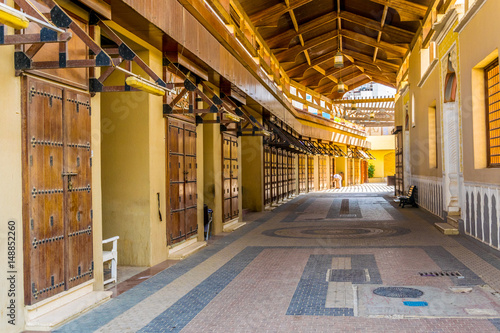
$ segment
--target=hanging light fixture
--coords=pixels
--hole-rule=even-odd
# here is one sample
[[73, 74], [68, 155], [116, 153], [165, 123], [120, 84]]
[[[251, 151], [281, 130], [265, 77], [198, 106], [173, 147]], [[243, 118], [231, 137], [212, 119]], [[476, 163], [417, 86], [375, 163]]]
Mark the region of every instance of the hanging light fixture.
[[337, 68], [343, 68], [344, 66], [343, 60], [343, 56], [339, 49], [334, 57], [334, 67]]
[[340, 32], [338, 35], [338, 48], [337, 52], [334, 57], [334, 68], [342, 68], [344, 67], [343, 56], [341, 52], [340, 51]]
[[340, 93], [344, 93], [346, 90], [346, 86], [343, 82], [341, 78], [340, 78], [338, 82], [337, 88], [337, 92]]

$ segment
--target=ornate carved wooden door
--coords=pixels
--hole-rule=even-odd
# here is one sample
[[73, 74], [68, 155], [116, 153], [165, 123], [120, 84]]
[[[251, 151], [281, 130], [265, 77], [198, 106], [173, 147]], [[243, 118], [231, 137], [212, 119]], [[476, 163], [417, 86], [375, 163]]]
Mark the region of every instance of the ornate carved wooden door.
[[238, 161], [238, 143], [236, 137], [228, 134], [223, 134], [223, 192], [224, 198], [223, 202], [224, 208], [224, 221], [228, 221], [238, 217], [239, 212], [238, 203], [239, 192], [238, 179], [239, 164]]
[[90, 147], [91, 129], [91, 117], [90, 98], [88, 94], [32, 78], [25, 78], [23, 133], [24, 147], [23, 151], [24, 207], [23, 211], [24, 229], [25, 293], [25, 303], [29, 305], [50, 297], [93, 278], [91, 175], [91, 151]]
[[167, 173], [169, 181], [167, 206], [170, 208], [170, 217], [167, 224], [167, 236], [168, 244], [174, 244], [184, 240], [197, 233], [197, 215], [196, 150], [196, 126], [189, 123], [177, 120], [172, 118], [168, 118], [167, 153], [168, 158]]

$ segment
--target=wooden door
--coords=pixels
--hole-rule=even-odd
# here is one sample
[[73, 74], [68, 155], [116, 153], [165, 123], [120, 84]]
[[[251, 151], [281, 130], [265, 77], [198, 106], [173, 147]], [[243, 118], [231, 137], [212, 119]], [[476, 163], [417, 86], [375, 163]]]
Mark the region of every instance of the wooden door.
[[354, 184], [360, 184], [360, 159], [354, 159]]
[[347, 161], [346, 180], [346, 185], [349, 186], [354, 184], [353, 180], [354, 178], [353, 162], [353, 158], [348, 158]]
[[295, 195], [296, 190], [295, 188], [296, 184], [295, 173], [295, 161], [296, 155], [292, 153], [289, 153], [288, 158], [289, 162], [288, 163], [288, 175], [289, 173], [288, 184], [289, 196], [291, 196]]
[[281, 149], [277, 149], [276, 152], [276, 158], [277, 162], [276, 166], [277, 178], [277, 189], [276, 202], [282, 201], [283, 197], [283, 167], [283, 153]]
[[298, 178], [299, 184], [299, 192], [304, 194], [307, 190], [306, 181], [306, 155], [304, 154], [299, 154], [299, 159], [298, 168], [299, 168], [298, 172], [299, 180]]
[[318, 160], [319, 166], [318, 165], [319, 173], [319, 190], [323, 190], [327, 188], [327, 175], [326, 160], [326, 156], [319, 156]]
[[180, 242], [196, 234], [198, 229], [197, 224], [197, 188], [196, 171], [197, 167], [196, 156], [196, 129], [195, 125], [172, 118], [168, 118], [167, 135], [167, 155], [168, 159], [167, 170], [167, 180], [169, 178], [167, 206], [170, 210], [170, 217], [167, 223], [167, 243], [170, 245]]
[[271, 173], [271, 151], [270, 149], [267, 145], [264, 149], [264, 200], [265, 206], [267, 206], [271, 204], [271, 184], [272, 180]]
[[307, 157], [308, 168], [307, 173], [308, 177], [307, 181], [308, 185], [308, 192], [310, 192], [315, 190], [314, 185], [314, 156], [312, 155], [308, 156]]
[[331, 157], [330, 171], [331, 177], [330, 176], [331, 181], [329, 186], [331, 187], [329, 188], [335, 188], [334, 175], [336, 174], [335, 167], [335, 157]]
[[24, 191], [23, 200], [25, 299], [26, 305], [34, 304], [93, 278], [92, 206], [91, 195], [91, 111], [89, 94], [77, 91], [33, 78], [26, 78], [24, 83], [23, 116], [23, 175]]
[[224, 199], [223, 197], [224, 222], [228, 221], [238, 217], [239, 212], [238, 203], [239, 188], [238, 183], [238, 172], [239, 168], [238, 157], [238, 143], [236, 137], [228, 134], [223, 134], [223, 191]]
[[278, 182], [277, 165], [277, 152], [275, 148], [271, 148], [271, 203], [277, 202], [278, 191], [277, 180]]

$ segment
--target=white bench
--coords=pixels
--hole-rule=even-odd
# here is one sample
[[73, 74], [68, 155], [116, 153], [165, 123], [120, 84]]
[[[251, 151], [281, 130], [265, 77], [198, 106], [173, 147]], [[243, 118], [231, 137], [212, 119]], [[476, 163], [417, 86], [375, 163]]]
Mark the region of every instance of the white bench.
[[119, 235], [111, 238], [103, 240], [101, 244], [106, 244], [112, 242], [112, 247], [111, 251], [103, 251], [103, 263], [108, 262], [106, 261], [111, 261], [111, 278], [105, 281], [104, 280], [104, 285], [109, 284], [107, 283], [117, 282], [117, 240], [119, 239]]

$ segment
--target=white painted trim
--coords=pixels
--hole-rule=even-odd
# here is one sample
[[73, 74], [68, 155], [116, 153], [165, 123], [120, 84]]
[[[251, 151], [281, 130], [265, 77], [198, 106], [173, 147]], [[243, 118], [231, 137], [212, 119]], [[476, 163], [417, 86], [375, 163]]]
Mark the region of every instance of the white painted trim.
[[433, 25], [433, 29], [435, 30], [435, 34], [433, 36], [431, 40], [439, 44], [442, 42], [450, 30], [457, 19], [458, 18], [458, 14], [457, 10], [454, 8], [447, 12], [441, 20]]
[[428, 67], [424, 74], [422, 76], [421, 80], [418, 82], [417, 87], [421, 88], [425, 83], [427, 79], [433, 71], [439, 62], [440, 61], [436, 58], [435, 58]]

